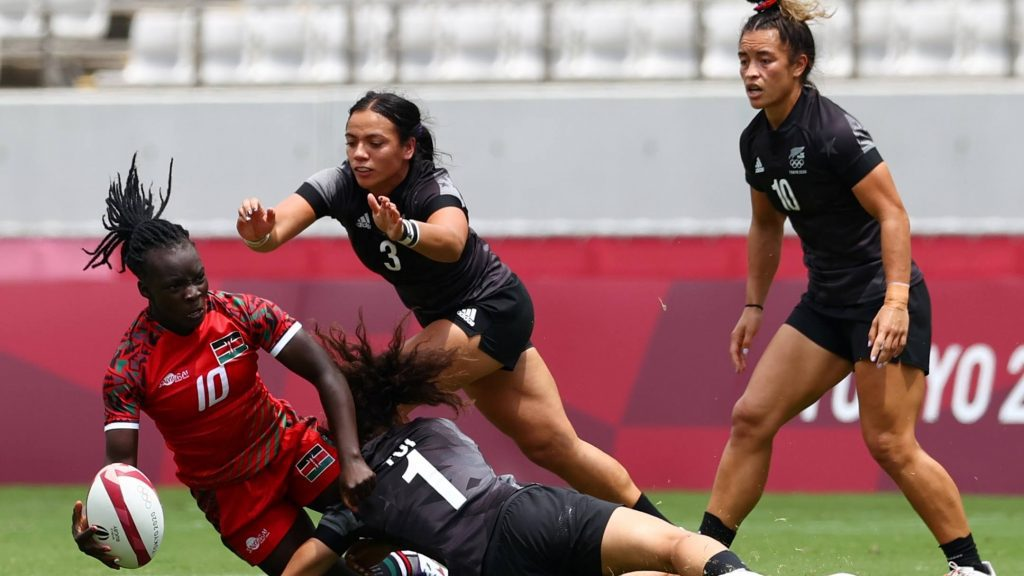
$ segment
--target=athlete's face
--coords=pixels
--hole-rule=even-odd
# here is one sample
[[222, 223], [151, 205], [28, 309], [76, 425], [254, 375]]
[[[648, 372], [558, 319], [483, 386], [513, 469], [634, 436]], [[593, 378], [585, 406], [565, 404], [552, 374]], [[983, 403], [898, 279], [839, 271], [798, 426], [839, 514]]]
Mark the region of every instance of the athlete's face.
[[202, 322], [205, 316], [208, 296], [208, 282], [203, 264], [195, 248], [190, 243], [169, 248], [152, 249], [146, 255], [146, 274], [138, 282], [140, 293], [149, 300], [149, 309], [151, 317], [167, 329], [178, 334], [187, 335], [196, 329]]
[[405, 142], [401, 142], [396, 126], [388, 118], [369, 110], [362, 110], [350, 114], [345, 133], [347, 158], [358, 184], [375, 195], [388, 195], [402, 182], [408, 173], [409, 165], [415, 151], [415, 138], [408, 138]]
[[807, 55], [801, 55], [793, 61], [790, 60], [788, 47], [781, 42], [778, 31], [773, 29], [765, 29], [745, 32], [740, 40], [738, 53], [741, 77], [744, 83], [748, 99], [754, 109], [766, 109], [767, 113], [779, 112], [778, 108], [784, 108], [783, 119], [798, 99], [802, 86], [801, 77], [807, 65]]

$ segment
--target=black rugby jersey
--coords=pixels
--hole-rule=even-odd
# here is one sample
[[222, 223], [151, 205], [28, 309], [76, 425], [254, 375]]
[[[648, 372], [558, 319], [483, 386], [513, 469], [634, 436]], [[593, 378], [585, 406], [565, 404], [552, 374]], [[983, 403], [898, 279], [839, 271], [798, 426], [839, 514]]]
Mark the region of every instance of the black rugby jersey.
[[[762, 109], [741, 134], [740, 150], [747, 181], [755, 190], [765, 193], [774, 207], [787, 215], [802, 244], [809, 280], [807, 296], [817, 303], [832, 306], [852, 305], [884, 298], [885, 278], [882, 264], [880, 224], [859, 203], [851, 189], [883, 161], [870, 135], [854, 117], [810, 86], [805, 86], [794, 108], [776, 131], [772, 129]], [[912, 261], [911, 284], [919, 282], [922, 274]]]
[[[458, 261], [449, 263], [432, 260], [388, 238], [374, 223], [367, 199], [368, 191], [358, 185], [347, 162], [340, 166], [326, 169], [314, 174], [295, 191], [311, 205], [317, 217], [332, 216], [344, 226], [356, 254], [366, 267], [377, 273], [394, 286], [403, 303], [419, 317], [436, 317], [458, 308], [465, 302], [487, 297], [508, 282], [512, 273], [490, 249], [487, 243], [470, 228], [464, 249]], [[430, 163], [419, 161], [411, 163], [408, 177], [390, 194], [390, 200], [396, 205], [403, 217], [423, 222], [439, 209], [452, 206], [461, 208], [468, 215], [468, 209], [445, 169], [436, 167]]]
[[365, 444], [362, 450], [364, 458], [377, 475], [377, 483], [372, 495], [360, 504], [358, 515], [368, 528], [378, 531], [445, 564], [452, 576], [475, 576], [480, 574], [483, 558], [497, 518], [505, 501], [520, 488], [509, 476], [497, 476], [485, 461], [476, 444], [461, 432], [452, 421], [441, 418], [418, 418], [405, 425], [394, 428]]

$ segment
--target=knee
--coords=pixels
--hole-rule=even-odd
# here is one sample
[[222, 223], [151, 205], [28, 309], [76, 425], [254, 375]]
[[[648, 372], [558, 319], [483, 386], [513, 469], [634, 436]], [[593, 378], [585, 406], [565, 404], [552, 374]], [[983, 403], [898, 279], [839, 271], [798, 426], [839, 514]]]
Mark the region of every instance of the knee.
[[774, 424], [768, 412], [741, 397], [734, 406], [731, 419], [730, 440], [734, 442], [753, 442], [758, 443], [771, 441], [778, 429], [779, 425]]
[[519, 448], [530, 461], [548, 470], [552, 470], [563, 467], [576, 465], [574, 456], [580, 440], [574, 433], [561, 431], [552, 433], [534, 433], [528, 437], [515, 439]]
[[910, 458], [917, 445], [913, 438], [887, 431], [865, 434], [865, 442], [869, 452], [874, 460], [884, 469], [889, 470], [902, 468]]

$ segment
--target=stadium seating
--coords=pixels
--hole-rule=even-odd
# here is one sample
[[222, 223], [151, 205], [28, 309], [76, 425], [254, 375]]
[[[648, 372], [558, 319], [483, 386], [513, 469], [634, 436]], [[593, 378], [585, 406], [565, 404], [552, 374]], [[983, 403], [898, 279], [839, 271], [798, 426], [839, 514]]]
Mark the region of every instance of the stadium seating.
[[136, 13], [132, 21], [129, 40], [130, 50], [128, 60], [123, 70], [123, 82], [130, 84], [175, 85], [193, 84], [195, 80], [194, 54], [195, 16], [191, 10], [171, 10], [147, 9]]
[[896, 26], [894, 6], [894, 0], [858, 0], [856, 16], [857, 20], [856, 34], [857, 52], [857, 74], [864, 77], [883, 76], [896, 74], [897, 45], [899, 32]]
[[545, 54], [545, 19], [544, 6], [538, 2], [521, 2], [517, 3], [505, 2], [501, 8], [501, 20], [503, 24], [503, 38], [504, 44], [501, 71], [496, 78], [500, 80], [521, 80], [538, 81], [544, 79], [546, 73]]
[[308, 44], [306, 51], [306, 80], [313, 82], [332, 83], [344, 82], [348, 80], [350, 72], [347, 50], [349, 34], [349, 12], [345, 7], [338, 5], [310, 6], [308, 14], [309, 19]]
[[41, 0], [0, 0], [0, 38], [38, 38], [44, 35]]
[[627, 2], [560, 2], [553, 5], [551, 28], [555, 55], [552, 64], [552, 77], [556, 79], [621, 79], [628, 76], [628, 60], [630, 56], [634, 4]]
[[957, 2], [955, 9], [956, 34], [952, 73], [965, 76], [982, 75], [1006, 75], [1010, 72], [1011, 54], [1008, 39], [1011, 32], [1010, 21], [1010, 12], [1012, 5], [1004, 0], [975, 0], [969, 3]]
[[822, 74], [828, 77], [849, 77], [854, 73], [853, 40], [853, 26], [854, 16], [853, 3], [849, 0], [832, 0], [828, 5], [829, 17], [812, 22], [810, 26], [815, 38], [817, 54], [816, 69]]
[[[736, 47], [742, 25], [752, 13], [750, 4], [736, 0], [367, 0], [218, 0], [209, 2], [133, 0], [0, 0], [0, 41], [8, 54], [43, 62], [47, 49], [59, 59], [76, 58], [76, 50], [93, 50], [107, 75], [134, 84], [179, 84], [191, 81], [209, 85], [416, 82], [534, 82], [550, 80], [637, 80], [734, 79], [738, 74]], [[1024, 75], [1024, 0], [823, 0], [832, 17], [811, 23], [818, 45], [818, 71], [827, 77], [962, 77]], [[127, 13], [133, 18], [128, 38], [109, 38], [112, 20]], [[200, 27], [198, 41], [184, 37]], [[65, 43], [46, 43], [48, 35]]]
[[297, 83], [310, 80], [306, 49], [311, 46], [309, 20], [304, 6], [268, 6], [262, 7], [250, 6], [245, 12], [243, 50], [248, 55], [242, 60], [246, 67], [240, 71], [242, 82], [278, 84]]
[[753, 13], [750, 4], [728, 0], [708, 0], [704, 2], [701, 19], [703, 26], [703, 58], [701, 64], [701, 72], [704, 77], [714, 79], [733, 79], [739, 76], [739, 64], [737, 56], [738, 43], [743, 25]]
[[1015, 14], [1016, 30], [1011, 32], [1014, 36], [1016, 49], [1014, 72], [1018, 77], [1024, 77], [1024, 0], [1016, 0], [1015, 5]]
[[46, 0], [48, 8], [51, 12], [50, 23], [50, 30], [54, 36], [65, 38], [103, 38], [108, 32], [111, 16], [109, 0]]
[[894, 40], [899, 43], [900, 48], [897, 54], [896, 72], [903, 76], [939, 76], [949, 74], [952, 70], [954, 50], [954, 22], [956, 14], [956, 0], [903, 0], [895, 5], [895, 18], [897, 25], [898, 36]]
[[688, 0], [669, 0], [646, 3], [636, 14], [638, 47], [635, 51], [635, 60], [629, 65], [628, 78], [669, 79], [681, 79], [698, 77], [700, 65], [698, 57], [698, 17], [695, 3]]
[[442, 48], [441, 26], [443, 19], [440, 14], [441, 6], [431, 2], [407, 4], [401, 7], [398, 19], [398, 77], [400, 81], [415, 82], [435, 80], [437, 74], [435, 67], [439, 64]]
[[244, 13], [240, 8], [230, 7], [207, 7], [202, 10], [201, 23], [201, 41], [199, 72], [200, 80], [206, 84], [228, 84], [245, 82], [248, 78], [248, 61], [249, 55], [246, 48], [247, 36], [245, 25]]
[[353, 12], [354, 21], [352, 42], [353, 60], [352, 79], [358, 82], [388, 82], [394, 80], [397, 72], [396, 60], [394, 55], [395, 51], [390, 39], [395, 27], [396, 19], [395, 12], [390, 6], [383, 4], [366, 3], [357, 5]]

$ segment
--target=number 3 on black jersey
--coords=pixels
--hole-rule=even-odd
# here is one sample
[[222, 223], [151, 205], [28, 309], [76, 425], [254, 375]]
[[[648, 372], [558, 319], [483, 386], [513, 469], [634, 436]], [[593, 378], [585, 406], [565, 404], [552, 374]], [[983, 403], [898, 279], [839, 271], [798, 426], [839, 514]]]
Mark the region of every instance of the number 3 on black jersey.
[[786, 210], [794, 212], [800, 211], [800, 207], [792, 188], [787, 179], [775, 179], [772, 184], [772, 188], [776, 193], [781, 203]]
[[384, 265], [389, 271], [396, 272], [401, 270], [401, 262], [398, 257], [398, 253], [397, 246], [389, 240], [383, 240], [380, 245], [380, 250], [388, 260]]

